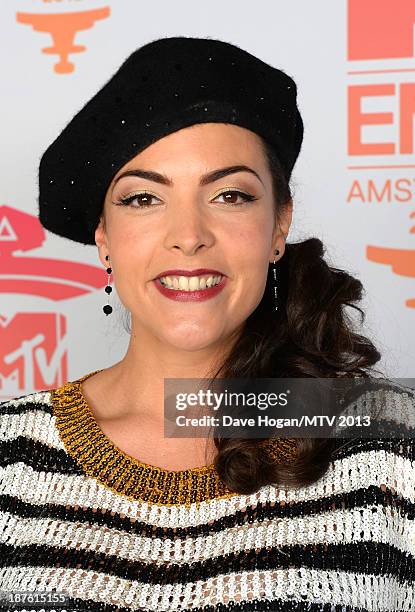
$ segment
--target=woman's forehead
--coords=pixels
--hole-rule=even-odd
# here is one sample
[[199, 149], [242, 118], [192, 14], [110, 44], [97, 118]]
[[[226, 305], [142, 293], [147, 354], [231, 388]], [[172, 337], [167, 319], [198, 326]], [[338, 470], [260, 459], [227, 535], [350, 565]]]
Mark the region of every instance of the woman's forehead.
[[161, 159], [172, 167], [186, 161], [189, 165], [189, 155], [202, 161], [209, 160], [213, 164], [225, 160], [230, 164], [233, 163], [247, 161], [260, 163], [263, 157], [263, 145], [261, 137], [248, 129], [238, 126], [222, 123], [203, 123], [182, 128], [163, 137], [151, 144], [127, 161], [116, 173], [114, 180], [127, 169], [146, 163], [151, 163]]

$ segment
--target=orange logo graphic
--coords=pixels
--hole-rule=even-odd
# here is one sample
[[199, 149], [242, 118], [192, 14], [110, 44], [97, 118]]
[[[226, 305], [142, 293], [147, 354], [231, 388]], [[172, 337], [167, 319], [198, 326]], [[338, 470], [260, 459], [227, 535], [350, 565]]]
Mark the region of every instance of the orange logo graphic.
[[53, 388], [67, 381], [67, 332], [66, 317], [60, 313], [57, 304], [61, 301], [83, 295], [94, 290], [104, 288], [106, 281], [102, 269], [96, 266], [57, 259], [15, 255], [16, 251], [25, 252], [38, 248], [42, 245], [45, 239], [45, 232], [37, 217], [5, 205], [0, 205], [0, 294], [20, 294], [28, 298], [32, 296], [50, 300], [51, 308], [46, 310], [42, 305], [37, 310], [33, 306], [26, 311], [20, 307], [16, 313], [16, 307], [7, 310], [5, 297], [1, 300], [0, 317], [0, 396], [6, 398], [18, 397], [37, 389]]
[[395, 58], [410, 58], [414, 56], [415, 1], [411, 0], [360, 0], [349, 0], [348, 13], [349, 26], [348, 31], [348, 60], [365, 60]]
[[[382, 84], [373, 84], [351, 85], [348, 89], [349, 133], [348, 141], [349, 145], [348, 155], [378, 155], [413, 154], [415, 150], [412, 127], [415, 113], [415, 83], [401, 83], [396, 85], [392, 82]], [[396, 142], [386, 142], [362, 143], [361, 134], [362, 128], [370, 125], [382, 126], [387, 125], [396, 126]], [[389, 112], [363, 113], [361, 109], [363, 99], [377, 98], [377, 96], [390, 97], [392, 102], [396, 97], [398, 101], [396, 113]]]
[[[371, 163], [349, 166], [351, 170], [361, 173], [364, 177], [353, 180], [347, 201], [358, 200], [362, 202], [391, 205], [409, 202], [413, 206], [415, 179], [409, 176], [393, 180], [385, 174], [390, 170], [415, 169], [414, 163], [402, 163], [395, 158], [399, 155], [413, 156], [415, 148], [413, 129], [415, 113], [415, 83], [403, 81], [403, 75], [414, 73], [415, 67], [385, 67], [383, 62], [373, 65], [373, 60], [384, 60], [396, 58], [413, 58], [415, 43], [414, 31], [415, 23], [415, 0], [398, 0], [392, 3], [388, 0], [348, 0], [348, 60], [364, 61], [371, 60], [367, 69], [351, 70], [349, 75], [370, 75], [370, 83], [349, 84], [348, 89], [348, 156], [389, 156], [390, 160], [382, 164], [375, 160]], [[398, 275], [415, 278], [415, 249], [371, 245], [366, 247], [366, 256], [370, 261], [391, 266], [392, 272]], [[362, 99], [376, 96], [398, 100], [394, 112], [362, 112]], [[363, 142], [362, 129], [369, 127], [388, 126], [395, 129], [386, 142]], [[415, 296], [405, 300], [405, 307], [415, 308]], [[381, 173], [378, 181], [367, 175], [368, 171]], [[376, 183], [384, 184], [380, 197], [375, 187]], [[411, 226], [410, 233], [415, 235], [415, 226]], [[410, 212], [410, 219], [415, 218], [415, 212]], [[396, 192], [390, 193], [393, 185]], [[383, 82], [372, 82], [378, 78]]]
[[31, 25], [35, 31], [44, 32], [51, 34], [53, 41], [53, 46], [43, 48], [42, 52], [48, 54], [57, 54], [61, 60], [54, 65], [54, 71], [60, 74], [69, 73], [74, 71], [75, 66], [68, 58], [68, 54], [82, 52], [86, 50], [85, 45], [75, 45], [74, 40], [76, 33], [81, 30], [85, 30], [91, 28], [97, 20], [107, 18], [110, 14], [110, 7], [104, 7], [102, 8], [76, 12], [54, 13], [45, 14], [17, 12], [16, 17], [18, 23]]
[[[409, 277], [415, 277], [415, 249], [405, 249], [391, 248], [372, 246], [367, 246], [366, 254], [368, 259], [377, 263], [388, 264], [392, 267], [392, 271], [396, 274]], [[415, 308], [415, 297], [405, 300], [405, 305], [408, 307]], [[410, 228], [410, 233], [415, 234], [415, 224]], [[410, 218], [415, 218], [415, 211], [411, 213]]]

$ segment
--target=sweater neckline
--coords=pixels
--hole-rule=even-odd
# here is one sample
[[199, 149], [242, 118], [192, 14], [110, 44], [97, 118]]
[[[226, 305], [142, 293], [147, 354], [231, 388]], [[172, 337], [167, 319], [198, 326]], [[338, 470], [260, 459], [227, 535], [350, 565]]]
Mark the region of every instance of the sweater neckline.
[[192, 503], [230, 497], [238, 494], [229, 490], [220, 478], [213, 463], [209, 465], [182, 470], [169, 470], [143, 462], [121, 450], [101, 429], [82, 392], [81, 383], [103, 369], [98, 369], [51, 391], [52, 410], [60, 436], [67, 451], [87, 475], [91, 476], [108, 488], [133, 500], [149, 502], [160, 505], [188, 505]]
[[[81, 383], [103, 369], [97, 369], [73, 381], [66, 382], [61, 386], [51, 390], [51, 402], [52, 412], [61, 439], [67, 452], [81, 468], [84, 473], [98, 481], [107, 488], [131, 500], [145, 502], [161, 506], [188, 506], [212, 500], [227, 499], [241, 494], [230, 490], [221, 479], [214, 464], [182, 470], [169, 470], [143, 462], [121, 450], [101, 429], [82, 391]], [[292, 438], [279, 438], [272, 440], [264, 440], [264, 452], [274, 460], [290, 463], [296, 459], [297, 442]]]

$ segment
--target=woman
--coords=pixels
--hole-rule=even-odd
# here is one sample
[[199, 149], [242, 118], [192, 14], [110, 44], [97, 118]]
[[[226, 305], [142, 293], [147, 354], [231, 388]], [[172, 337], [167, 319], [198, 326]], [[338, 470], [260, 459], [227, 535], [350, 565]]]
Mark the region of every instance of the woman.
[[[332, 268], [324, 261], [322, 241], [312, 238], [296, 244], [286, 243], [294, 210], [289, 178], [302, 144], [303, 124], [296, 103], [296, 85], [289, 76], [233, 45], [218, 40], [177, 37], [153, 41], [132, 54], [105, 86], [81, 109], [41, 158], [39, 216], [46, 229], [82, 244], [97, 244], [100, 261], [107, 270], [109, 296], [111, 275], [132, 322], [130, 343], [123, 359], [109, 368], [93, 371], [58, 388], [17, 398], [1, 405], [1, 550], [0, 591], [66, 592], [68, 605], [90, 610], [360, 610], [409, 610], [414, 608], [415, 533], [414, 528], [415, 476], [413, 439], [357, 439], [344, 444], [332, 439], [276, 439], [163, 438], [164, 378], [368, 377], [381, 356], [371, 341], [354, 331], [343, 306], [355, 307], [362, 294], [362, 283], [342, 270]], [[368, 407], [383, 400], [409, 414], [415, 405], [414, 392], [372, 391], [363, 399]]]

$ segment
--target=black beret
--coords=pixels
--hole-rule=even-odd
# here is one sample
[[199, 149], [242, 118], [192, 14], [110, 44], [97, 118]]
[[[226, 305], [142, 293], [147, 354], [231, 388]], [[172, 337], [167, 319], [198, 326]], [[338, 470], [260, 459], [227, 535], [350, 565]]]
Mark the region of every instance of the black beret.
[[133, 52], [104, 86], [79, 111], [42, 155], [39, 166], [39, 220], [46, 229], [56, 234], [83, 244], [95, 244], [94, 234], [102, 211], [105, 195], [111, 181], [121, 167], [146, 147], [170, 133], [194, 124], [210, 122], [231, 123], [248, 129], [258, 134], [275, 147], [288, 179], [300, 151], [303, 137], [303, 122], [296, 103], [297, 89], [294, 80], [283, 71], [273, 67], [235, 45], [211, 38], [167, 37], [150, 42]]

